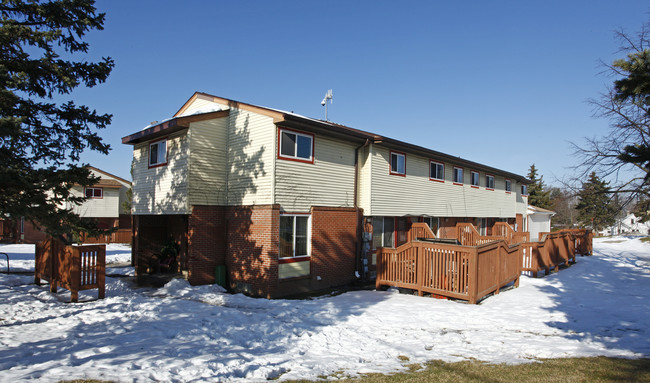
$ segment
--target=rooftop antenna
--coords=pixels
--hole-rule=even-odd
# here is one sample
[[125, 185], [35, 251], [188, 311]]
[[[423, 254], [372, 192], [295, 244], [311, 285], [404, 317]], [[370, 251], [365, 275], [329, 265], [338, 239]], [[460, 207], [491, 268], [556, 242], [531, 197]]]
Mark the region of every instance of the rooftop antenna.
[[332, 89], [328, 90], [325, 96], [321, 102], [321, 105], [326, 107], [326, 116], [325, 120], [328, 121], [328, 109], [327, 100], [331, 101], [330, 102], [330, 105], [333, 101], [333, 96]]

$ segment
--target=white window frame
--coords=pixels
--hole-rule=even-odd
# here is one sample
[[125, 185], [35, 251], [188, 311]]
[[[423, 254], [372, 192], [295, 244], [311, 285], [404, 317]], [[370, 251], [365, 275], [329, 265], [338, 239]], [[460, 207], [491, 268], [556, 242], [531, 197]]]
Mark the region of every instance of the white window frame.
[[[148, 160], [149, 167], [153, 167], [160, 166], [167, 164], [168, 160], [167, 156], [168, 154], [168, 148], [167, 137], [161, 140], [155, 141], [149, 143]], [[152, 147], [156, 146], [156, 157], [155, 162], [152, 162]], [[160, 149], [160, 144], [164, 142], [164, 149], [162, 152]]]
[[[279, 257], [280, 260], [284, 259], [285, 260], [289, 259], [306, 258], [304, 259], [310, 258], [311, 254], [311, 215], [307, 213], [303, 214], [295, 213], [291, 214], [287, 213], [288, 214], [280, 214], [280, 217], [294, 217], [293, 223], [292, 242], [292, 256], [288, 257]], [[296, 221], [297, 223], [296, 217], [306, 217], [307, 219], [306, 237], [307, 244], [306, 248], [307, 254], [296, 254]], [[280, 236], [282, 235], [282, 229], [280, 225]], [[282, 254], [280, 248], [278, 250], [278, 254]], [[280, 241], [283, 239], [280, 237]], [[281, 244], [278, 245], [281, 246]]]
[[528, 195], [527, 185], [526, 184], [522, 184], [521, 187], [521, 194], [524, 195]]
[[[291, 160], [302, 162], [313, 163], [314, 159], [314, 144], [315, 140], [314, 135], [295, 131], [288, 129], [281, 128], [283, 129], [279, 129], [278, 150], [278, 158], [286, 159]], [[295, 136], [295, 140], [293, 144], [293, 154], [283, 153], [284, 145], [285, 134]], [[300, 138], [309, 139], [309, 157], [300, 156], [298, 155], [299, 151], [300, 142]]]
[[[404, 153], [394, 151], [390, 151], [390, 163], [389, 161], [390, 174], [395, 175], [405, 176], [406, 161], [406, 157]], [[393, 160], [394, 156], [396, 159], [397, 170], [393, 168]], [[401, 163], [399, 162], [401, 157]], [[402, 168], [400, 170], [400, 164]]]
[[512, 191], [512, 181], [510, 179], [506, 179], [505, 182], [505, 191], [509, 193]]
[[[445, 182], [444, 181], [444, 163], [439, 162], [431, 160], [430, 159], [430, 163], [429, 176], [430, 180], [441, 181]], [[434, 167], [435, 167], [435, 173], [442, 173], [440, 174], [436, 174], [437, 178], [432, 175]], [[440, 170], [440, 172], [437, 171]]]
[[454, 183], [459, 184], [463, 184], [464, 182], [464, 169], [461, 167], [454, 167], [453, 180]]
[[477, 171], [475, 171], [471, 170], [470, 177], [470, 182], [471, 186], [475, 187], [479, 187], [480, 183], [480, 173]]
[[486, 189], [493, 190], [494, 190], [495, 186], [495, 179], [494, 175], [486, 174]]

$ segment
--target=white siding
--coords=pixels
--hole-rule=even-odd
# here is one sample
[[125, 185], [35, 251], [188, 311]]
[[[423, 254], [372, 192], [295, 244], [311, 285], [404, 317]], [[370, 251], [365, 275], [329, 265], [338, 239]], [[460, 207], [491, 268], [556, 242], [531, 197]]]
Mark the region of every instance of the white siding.
[[538, 241], [540, 232], [551, 232], [551, 216], [548, 214], [529, 214], [527, 220], [528, 218], [528, 231], [530, 234], [530, 241]]
[[169, 136], [167, 141], [168, 153], [168, 161], [166, 165], [157, 167], [149, 168], [148, 161], [149, 142], [138, 144], [134, 147], [133, 176], [133, 195], [132, 214], [189, 214], [189, 208], [187, 195], [188, 165], [188, 143], [186, 131]]
[[445, 182], [429, 181], [429, 167], [430, 159], [406, 153], [406, 177], [389, 174], [389, 148], [374, 145], [372, 149], [371, 159], [372, 183], [370, 195], [372, 215], [400, 216], [405, 215], [427, 215], [441, 217], [515, 217], [515, 207], [516, 197], [515, 193], [505, 193], [505, 179], [495, 174], [495, 190], [486, 190], [485, 185], [485, 172], [480, 172], [480, 184], [479, 188], [470, 187], [470, 173], [472, 169], [463, 166], [464, 185], [456, 185], [452, 182], [454, 164], [445, 162]]
[[268, 204], [273, 203], [273, 162], [275, 154], [275, 140], [276, 130], [272, 118], [254, 113], [232, 108], [229, 116], [228, 137], [228, 161], [227, 165], [228, 177], [228, 205], [234, 206], [241, 205]]
[[[72, 205], [73, 211], [82, 217], [87, 218], [99, 218], [104, 217], [111, 218], [115, 218], [119, 217], [119, 189], [113, 188], [103, 188], [103, 198], [93, 198], [87, 199], [82, 205]], [[76, 196], [83, 196], [85, 189], [79, 186], [74, 186], [71, 193]]]
[[276, 163], [276, 178], [275, 182], [276, 202], [280, 204], [283, 210], [291, 212], [308, 212], [312, 206], [352, 207], [354, 203], [354, 181], [355, 177], [354, 164], [355, 145], [342, 141], [316, 135], [314, 139], [314, 163], [305, 163], [277, 158]]
[[189, 192], [189, 205], [226, 205], [226, 147], [228, 117], [192, 123], [188, 131], [189, 146], [190, 150], [188, 193]]

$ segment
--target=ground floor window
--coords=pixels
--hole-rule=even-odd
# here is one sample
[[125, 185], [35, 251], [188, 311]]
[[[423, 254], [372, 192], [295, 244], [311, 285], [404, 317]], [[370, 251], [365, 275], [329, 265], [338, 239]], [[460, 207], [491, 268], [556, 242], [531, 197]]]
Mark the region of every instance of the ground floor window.
[[382, 247], [394, 247], [394, 242], [395, 234], [394, 219], [393, 217], [372, 217], [373, 233], [373, 250]]
[[422, 222], [426, 223], [429, 227], [435, 236], [438, 237], [438, 229], [440, 226], [440, 218], [436, 217], [422, 217]]
[[309, 256], [310, 231], [309, 228], [310, 215], [280, 215], [280, 246], [279, 257], [282, 258]]

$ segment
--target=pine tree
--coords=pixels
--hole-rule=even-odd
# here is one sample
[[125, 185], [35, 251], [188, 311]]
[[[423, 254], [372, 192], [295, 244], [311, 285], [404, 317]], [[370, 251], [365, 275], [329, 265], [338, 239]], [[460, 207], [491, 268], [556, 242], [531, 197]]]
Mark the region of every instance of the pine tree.
[[70, 189], [73, 185], [90, 186], [98, 181], [79, 161], [81, 152], [88, 149], [107, 154], [110, 148], [95, 131], [110, 125], [111, 115], [98, 113], [88, 107], [65, 99], [78, 86], [92, 87], [106, 80], [114, 65], [111, 58], [103, 58], [100, 62], [70, 61], [76, 54], [88, 52], [89, 45], [81, 39], [91, 29], [103, 30], [104, 13], [97, 14], [93, 0], [2, 0], [0, 7], [0, 218], [18, 218], [23, 216], [52, 235], [81, 231], [98, 234], [96, 226], [73, 213], [69, 203], [81, 204], [86, 198], [71, 196]]
[[589, 176], [589, 181], [583, 183], [582, 188], [578, 193], [578, 197], [579, 201], [576, 207], [578, 214], [577, 220], [584, 226], [589, 226], [596, 231], [614, 224], [616, 216], [620, 210], [613, 201], [611, 191], [608, 182], [601, 180], [594, 171]]
[[528, 204], [534, 206], [545, 209], [551, 209], [552, 205], [550, 195], [550, 191], [546, 190], [543, 181], [543, 175], [537, 178], [537, 174], [538, 170], [533, 163], [530, 168], [527, 177], [532, 181], [528, 186]]

